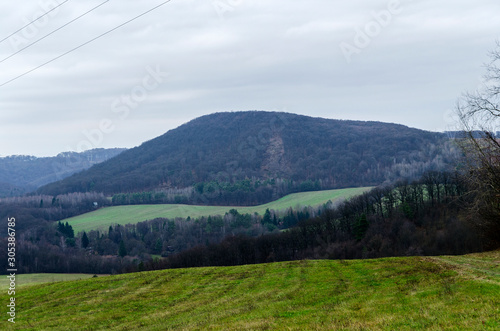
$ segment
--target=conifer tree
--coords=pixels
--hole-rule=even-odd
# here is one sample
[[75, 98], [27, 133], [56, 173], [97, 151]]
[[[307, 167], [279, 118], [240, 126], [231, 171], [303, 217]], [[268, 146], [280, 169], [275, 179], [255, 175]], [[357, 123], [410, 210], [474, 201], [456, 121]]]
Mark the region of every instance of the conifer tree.
[[119, 245], [119, 249], [118, 254], [120, 257], [123, 257], [127, 255], [127, 252], [124, 241], [122, 240], [121, 240]]
[[82, 237], [81, 241], [82, 245], [83, 248], [87, 248], [89, 244], [89, 240], [87, 235], [85, 231], [82, 236]]

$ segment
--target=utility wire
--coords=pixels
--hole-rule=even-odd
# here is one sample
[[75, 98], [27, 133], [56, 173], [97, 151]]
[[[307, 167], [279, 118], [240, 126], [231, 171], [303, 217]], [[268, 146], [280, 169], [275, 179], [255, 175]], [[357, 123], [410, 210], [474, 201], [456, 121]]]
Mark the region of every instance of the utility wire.
[[71, 24], [77, 20], [85, 16], [110, 1], [111, 0], [107, 0], [105, 1], [79, 16], [56, 29], [44, 36], [22, 48], [9, 56], [1, 60], [0, 59], [0, 63], [2, 63], [7, 60], [19, 53], [32, 46], [43, 40], [53, 34], [67, 26]]
[[0, 83], [0, 88], [16, 80], [37, 70], [44, 66], [53, 62], [83, 47], [104, 36], [124, 26], [149, 13], [170, 2], [172, 0], [167, 0], [156, 6], [127, 21], [107, 31], [96, 37], [91, 39], [84, 43], [56, 57], [20, 75], [1, 84]]
[[47, 15], [58, 8], [70, 0], [66, 0], [64, 1], [52, 9], [35, 19], [24, 26], [11, 34], [0, 41], [0, 43], [4, 42], [6, 40], [24, 29], [35, 22]]

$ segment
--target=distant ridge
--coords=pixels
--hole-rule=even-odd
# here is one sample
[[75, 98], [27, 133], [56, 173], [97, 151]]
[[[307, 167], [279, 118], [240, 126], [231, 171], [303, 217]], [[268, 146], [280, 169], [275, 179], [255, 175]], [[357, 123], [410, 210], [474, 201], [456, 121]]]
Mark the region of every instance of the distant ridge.
[[94, 191], [109, 194], [128, 192], [193, 187], [200, 193], [208, 191], [216, 181], [218, 188], [229, 189], [234, 196], [238, 192], [251, 192], [261, 188], [264, 181], [266, 189], [277, 192], [369, 186], [377, 185], [401, 177], [416, 178], [427, 170], [437, 170], [446, 167], [449, 154], [445, 146], [447, 139], [445, 135], [406, 127], [402, 125], [372, 122], [324, 119], [286, 113], [255, 111], [218, 113], [199, 117], [135, 148], [126, 151], [114, 158], [60, 181], [41, 187], [40, 193], [56, 195], [65, 193]]
[[37, 157], [33, 156], [19, 155], [0, 157], [0, 197], [18, 196], [28, 192], [33, 191], [46, 184], [63, 179], [73, 174], [89, 168], [94, 165], [107, 160], [123, 152], [126, 149], [113, 148], [115, 149], [94, 149], [80, 153], [72, 152], [61, 153], [54, 157]]

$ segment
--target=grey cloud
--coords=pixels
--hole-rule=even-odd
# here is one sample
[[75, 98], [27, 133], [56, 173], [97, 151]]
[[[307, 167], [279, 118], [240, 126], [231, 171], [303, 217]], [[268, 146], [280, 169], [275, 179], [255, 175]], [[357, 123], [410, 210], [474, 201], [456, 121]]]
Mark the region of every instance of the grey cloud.
[[[128, 25], [0, 89], [0, 155], [21, 154], [52, 155], [77, 145], [86, 136], [81, 132], [95, 130], [103, 119], [111, 119], [116, 127], [114, 131], [104, 135], [99, 147], [133, 147], [195, 117], [216, 111], [260, 109], [287, 111], [322, 117], [394, 122], [429, 130], [445, 130], [449, 124], [445, 118], [461, 93], [478, 85], [487, 52], [492, 48], [500, 30], [498, 15], [500, 4], [492, 0], [464, 1], [400, 1], [401, 13], [391, 16], [390, 20], [348, 64], [339, 46], [342, 42], [353, 44], [358, 30], [366, 28], [374, 19], [374, 14], [388, 9], [389, 0], [332, 1], [326, 0], [268, 1], [187, 0], [172, 2]], [[161, 2], [124, 0], [108, 3], [89, 15], [0, 65], [0, 84], [86, 41]], [[6, 34], [20, 27], [41, 8], [36, 2], [2, 2], [0, 6], [1, 31]], [[116, 101], [140, 90], [148, 67], [158, 67], [170, 74], [161, 84], [147, 91], [147, 96], [130, 109], [125, 119], [113, 111]], [[39, 37], [96, 5], [99, 1], [68, 2], [38, 30]], [[0, 43], [0, 57], [8, 56], [13, 50], [10, 42]], [[214, 5], [226, 4], [224, 15]], [[54, 0], [39, 0], [44, 3]]]

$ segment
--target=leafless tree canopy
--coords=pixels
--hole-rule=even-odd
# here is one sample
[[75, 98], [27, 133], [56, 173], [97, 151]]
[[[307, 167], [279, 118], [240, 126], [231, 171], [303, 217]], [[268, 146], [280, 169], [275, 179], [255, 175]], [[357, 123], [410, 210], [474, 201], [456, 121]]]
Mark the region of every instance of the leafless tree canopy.
[[466, 177], [472, 189], [474, 197], [470, 215], [471, 219], [476, 225], [481, 227], [490, 244], [498, 247], [500, 243], [500, 138], [498, 134], [500, 130], [500, 41], [497, 41], [496, 49], [490, 53], [490, 62], [485, 65], [486, 71], [483, 84], [474, 92], [466, 93], [458, 103], [456, 108], [463, 134], [458, 140], [466, 157]]

